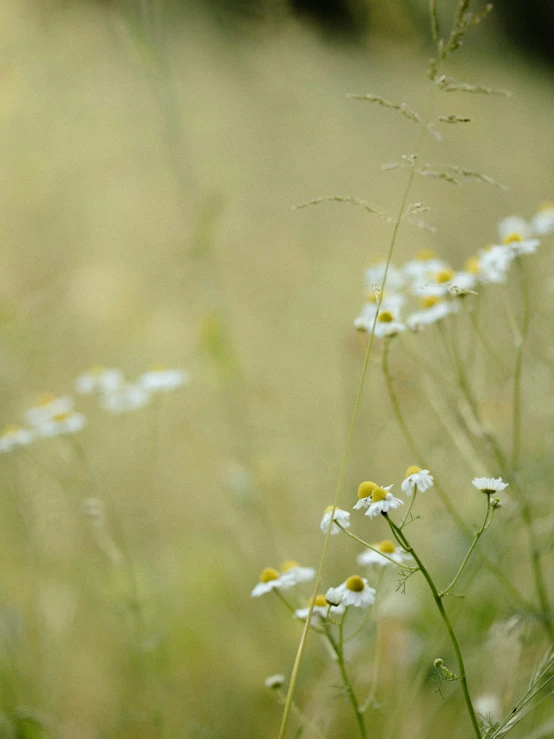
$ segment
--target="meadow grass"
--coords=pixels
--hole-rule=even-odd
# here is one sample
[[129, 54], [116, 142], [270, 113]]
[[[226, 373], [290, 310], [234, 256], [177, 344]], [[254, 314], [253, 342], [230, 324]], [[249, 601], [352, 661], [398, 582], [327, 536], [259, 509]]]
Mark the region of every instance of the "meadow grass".
[[[391, 225], [355, 207], [332, 205], [293, 212], [292, 205], [330, 194], [358, 196], [394, 214], [406, 173], [379, 167], [413, 151], [414, 123], [345, 96], [370, 90], [419, 110], [429, 49], [416, 40], [378, 38], [369, 52], [327, 46], [291, 22], [268, 36], [229, 41], [201, 20], [163, 25], [164, 67], [153, 74], [150, 47], [119, 9], [52, 4], [47, 14], [7, 1], [0, 10], [6, 61], [0, 93], [3, 196], [0, 202], [2, 269], [3, 424], [15, 423], [42, 392], [73, 393], [74, 379], [95, 363], [120, 368], [133, 379], [157, 361], [190, 371], [190, 383], [129, 414], [111, 416], [90, 397], [77, 400], [89, 423], [78, 435], [42, 439], [0, 459], [3, 467], [1, 629], [2, 731], [8, 736], [117, 737], [277, 737], [282, 710], [263, 680], [272, 673], [289, 674], [302, 627], [273, 598], [249, 599], [259, 570], [289, 558], [317, 564], [322, 542], [318, 521], [331, 500], [364, 355], [352, 323], [364, 298], [363, 269], [385, 257]], [[510, 99], [464, 95], [443, 110], [475, 119], [472, 124], [441, 127], [444, 144], [427, 143], [434, 166], [460, 163], [508, 185], [507, 192], [478, 182], [456, 186], [419, 176], [412, 198], [432, 207], [423, 217], [438, 228], [437, 234], [402, 226], [392, 261], [401, 264], [429, 246], [455, 265], [496, 238], [497, 220], [516, 211], [530, 218], [540, 201], [553, 196], [550, 80], [544, 71], [528, 68], [505, 47], [496, 55], [490, 41], [472, 43], [449, 74], [514, 92]], [[400, 593], [394, 573], [383, 573], [376, 607], [346, 660], [352, 682], [367, 703], [368, 736], [410, 739], [436, 734], [466, 737], [470, 729], [457, 682], [432, 664], [437, 657], [455, 672], [454, 655], [421, 575], [410, 577]], [[425, 460], [469, 529], [483, 521], [483, 499], [470, 485], [473, 475], [499, 474], [460, 393], [448, 385], [456, 358], [435, 331], [414, 342], [399, 336], [389, 360], [389, 373], [404, 420]], [[461, 580], [465, 598], [447, 601], [477, 701], [505, 714], [517, 704], [548, 645], [540, 623], [473, 556]], [[546, 240], [525, 262], [531, 312], [522, 365], [519, 475], [533, 508], [534, 530], [552, 599], [551, 414], [551, 244]], [[481, 418], [496, 431], [501, 448], [512, 449], [514, 338], [507, 300], [518, 332], [523, 309], [516, 269], [508, 282], [479, 295], [479, 327], [496, 356], [491, 356], [464, 314], [457, 327]], [[406, 466], [416, 463], [391, 404], [377, 353], [369, 359], [370, 380], [361, 399], [339, 506], [351, 510], [360, 480], [400, 483]], [[309, 641], [295, 698], [305, 736], [351, 737], [357, 728], [339, 684], [340, 675], [318, 637]], [[467, 550], [466, 538], [452, 524], [435, 490], [428, 491], [415, 502], [422, 519], [408, 526], [405, 535], [442, 586], [453, 580]], [[508, 493], [480, 545], [527, 602], [537, 602], [518, 498]], [[324, 587], [344, 581], [361, 546], [342, 535], [331, 541]], [[548, 738], [551, 705], [547, 702], [511, 735]], [[355, 529], [370, 541], [386, 539], [385, 522], [371, 521]], [[160, 99], [157, 75], [170, 68], [172, 84]], [[91, 498], [102, 501], [102, 510], [82, 506]]]

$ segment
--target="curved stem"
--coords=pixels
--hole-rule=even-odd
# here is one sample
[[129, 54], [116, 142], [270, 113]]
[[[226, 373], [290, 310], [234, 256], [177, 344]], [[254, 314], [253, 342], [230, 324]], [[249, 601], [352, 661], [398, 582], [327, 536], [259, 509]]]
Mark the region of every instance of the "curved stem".
[[410, 567], [396, 561], [384, 553], [380, 551], [359, 537], [352, 533], [346, 529], [337, 521], [335, 521], [336, 525], [346, 534], [353, 539], [367, 548], [383, 557], [393, 564], [405, 570], [412, 570], [416, 571], [418, 569]]
[[[404, 418], [394, 387], [389, 369], [388, 359], [390, 343], [386, 342], [383, 352], [382, 367], [390, 399], [395, 417], [407, 443], [414, 456], [417, 463], [421, 468], [428, 468], [426, 462], [417, 446]], [[534, 610], [532, 606], [511, 583], [507, 578], [501, 568], [497, 567], [481, 550], [477, 548], [477, 554], [483, 564], [495, 577], [507, 593], [509, 593], [513, 600], [526, 610]], [[472, 532], [451, 502], [448, 496], [436, 478], [434, 479], [434, 487], [441, 501], [458, 528], [468, 540], [472, 536]]]
[[411, 546], [403, 533], [390, 519], [385, 512], [384, 515], [388, 522], [395, 537], [403, 541], [406, 548], [412, 554], [429, 586], [440, 614], [448, 633], [455, 652], [458, 665], [459, 679], [462, 684], [462, 688], [468, 713], [477, 739], [482, 739], [480, 728], [478, 723], [469, 692], [464, 662], [459, 644], [453, 628], [433, 580], [417, 554]]
[[411, 498], [410, 503], [405, 515], [401, 520], [399, 527], [401, 529], [403, 528], [409, 516], [414, 505], [418, 490], [417, 485], [415, 485], [413, 494]]
[[446, 589], [440, 592], [440, 596], [441, 598], [449, 594], [458, 580], [466, 566], [473, 551], [480, 537], [488, 527], [492, 521], [492, 516], [494, 512], [494, 508], [491, 508], [490, 495], [487, 495], [487, 507], [484, 521], [480, 529], [475, 532], [474, 539], [456, 575]]

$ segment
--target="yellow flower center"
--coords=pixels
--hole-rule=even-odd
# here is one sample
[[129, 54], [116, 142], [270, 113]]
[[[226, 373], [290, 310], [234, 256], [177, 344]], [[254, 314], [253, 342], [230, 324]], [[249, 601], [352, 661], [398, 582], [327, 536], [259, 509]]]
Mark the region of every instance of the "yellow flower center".
[[360, 576], [355, 575], [348, 578], [346, 582], [346, 588], [354, 592], [359, 592], [363, 591], [365, 586], [363, 580]]
[[281, 572], [285, 572], [289, 570], [300, 566], [300, 563], [296, 561], [291, 560], [287, 560], [282, 563], [281, 568]]
[[266, 568], [261, 571], [260, 577], [260, 582], [265, 583], [275, 580], [279, 578], [279, 573], [276, 569], [272, 568]]
[[15, 425], [8, 425], [2, 430], [1, 435], [3, 437], [12, 437], [19, 433], [21, 430], [20, 426]]
[[406, 478], [410, 477], [412, 475], [417, 473], [421, 471], [421, 470], [422, 469], [417, 466], [411, 465], [413, 466], [409, 466], [406, 472], [405, 477]]
[[40, 396], [36, 401], [35, 406], [39, 407], [43, 407], [47, 406], [52, 403], [57, 399], [56, 395], [51, 393], [47, 393]]
[[464, 270], [472, 274], [478, 274], [480, 271], [480, 262], [478, 256], [470, 256], [466, 261], [464, 266]]
[[503, 244], [506, 245], [523, 241], [521, 234], [514, 232], [515, 233], [510, 233], [505, 236], [503, 240]]
[[543, 202], [539, 207], [538, 212], [540, 213], [549, 211], [554, 209], [554, 202]]
[[164, 372], [167, 368], [166, 364], [160, 363], [158, 362], [151, 365], [150, 370], [152, 372]]
[[455, 276], [454, 272], [451, 268], [447, 268], [442, 270], [435, 274], [435, 281], [439, 284], [443, 284], [447, 283], [452, 280]]
[[324, 511], [324, 515], [331, 512], [332, 511], [334, 507], [333, 505], [330, 505], [326, 507]]
[[386, 554], [391, 554], [396, 551], [396, 547], [391, 540], [384, 540], [378, 544], [378, 550]]
[[416, 258], [419, 261], [427, 261], [431, 259], [435, 256], [433, 250], [423, 249], [417, 253]]
[[373, 491], [372, 496], [372, 502], [376, 502], [384, 500], [388, 494], [386, 490], [380, 487], [378, 487]]
[[371, 303], [377, 303], [379, 300], [380, 294], [380, 290], [376, 290], [372, 292], [367, 296], [367, 301]]
[[52, 420], [59, 423], [67, 421], [71, 416], [71, 412], [62, 412], [52, 416]]
[[363, 499], [371, 495], [371, 494], [380, 487], [375, 483], [370, 481], [366, 481], [361, 483], [358, 489], [358, 498]]
[[[324, 595], [320, 594], [319, 593], [316, 597], [314, 602], [314, 606], [319, 607], [323, 607], [327, 606], [327, 602]], [[312, 599], [310, 597], [309, 602], [311, 605]]]
[[379, 314], [378, 321], [384, 323], [388, 323], [393, 322], [394, 318], [391, 312], [386, 310], [384, 310]]
[[426, 296], [421, 298], [420, 302], [420, 306], [424, 309], [428, 309], [433, 307], [441, 302], [441, 298], [437, 296], [429, 295], [431, 296]]

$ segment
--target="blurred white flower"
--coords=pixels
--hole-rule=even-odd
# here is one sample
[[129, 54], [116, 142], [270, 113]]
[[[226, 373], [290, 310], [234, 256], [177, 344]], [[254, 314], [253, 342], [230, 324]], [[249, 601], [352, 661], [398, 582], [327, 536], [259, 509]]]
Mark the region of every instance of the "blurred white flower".
[[418, 492], [424, 492], [433, 486], [434, 480], [428, 470], [423, 470], [416, 466], [412, 466], [407, 469], [404, 481], [402, 482], [401, 489], [408, 496], [414, 495], [413, 494], [417, 485]]
[[[317, 626], [321, 619], [327, 618], [328, 614], [333, 615], [341, 615], [345, 610], [344, 605], [332, 606], [327, 602], [326, 597], [320, 594], [316, 597], [312, 617], [312, 625]], [[306, 620], [309, 614], [310, 607], [308, 606], [298, 609], [294, 613], [294, 617], [302, 620]]]
[[[335, 522], [337, 522], [346, 529], [350, 526], [350, 513], [336, 507], [330, 534], [335, 535], [339, 534], [341, 530]], [[322, 532], [326, 534], [329, 528], [333, 506], [328, 506], [325, 510], [320, 526]]]
[[267, 688], [272, 689], [276, 689], [282, 687], [285, 683], [285, 676], [281, 674], [277, 674], [269, 676], [265, 679], [264, 683]]
[[456, 312], [460, 309], [459, 303], [451, 300], [446, 300], [438, 296], [429, 295], [421, 299], [420, 303], [422, 310], [417, 311], [409, 315], [407, 319], [408, 328], [413, 331], [421, 331], [426, 326], [437, 322], [443, 319], [451, 313]]
[[485, 284], [491, 283], [496, 284], [506, 282], [508, 272], [515, 255], [513, 251], [501, 245], [491, 246], [479, 251], [479, 265], [480, 269], [479, 276], [479, 281]]
[[0, 453], [6, 453], [20, 446], [28, 446], [33, 440], [33, 434], [28, 430], [15, 425], [8, 425], [0, 433]]
[[150, 394], [145, 388], [140, 385], [132, 383], [124, 383], [111, 392], [103, 393], [101, 397], [101, 406], [109, 412], [117, 414], [132, 411], [143, 407], [147, 405], [150, 399]]
[[185, 371], [181, 369], [172, 369], [160, 364], [156, 364], [148, 371], [139, 376], [137, 383], [145, 389], [152, 392], [159, 392], [168, 391], [184, 385], [189, 382], [189, 374]]
[[544, 203], [532, 219], [532, 226], [533, 232], [541, 236], [548, 235], [554, 232], [554, 203]]
[[509, 216], [499, 223], [499, 234], [503, 245], [509, 249], [515, 256], [530, 254], [535, 253], [540, 243], [539, 239], [532, 238], [532, 226], [520, 216]]
[[86, 415], [72, 410], [67, 412], [58, 413], [36, 425], [36, 431], [39, 436], [46, 437], [51, 437], [59, 435], [70, 434], [80, 431], [86, 424]]
[[[404, 550], [395, 545], [391, 540], [384, 540], [379, 543], [372, 545], [375, 549], [367, 549], [358, 555], [357, 560], [358, 564], [363, 566], [378, 565], [382, 566], [392, 564], [391, 560], [400, 564], [413, 558]], [[385, 557], [378, 553], [381, 552], [387, 556]], [[373, 550], [378, 550], [378, 552]]]
[[81, 375], [76, 380], [75, 385], [76, 391], [80, 394], [90, 394], [96, 391], [101, 392], [113, 392], [123, 383], [123, 374], [120, 370], [112, 368], [105, 368], [99, 365], [93, 367]]
[[[368, 295], [378, 290], [382, 289], [386, 266], [386, 261], [385, 261], [370, 267], [365, 270], [365, 280]], [[405, 283], [405, 278], [402, 271], [390, 263], [387, 273], [386, 283], [384, 288], [387, 293], [394, 293], [400, 291], [403, 287]]]
[[375, 601], [376, 590], [369, 586], [366, 578], [363, 578], [357, 575], [353, 575], [336, 588], [331, 588], [326, 595], [327, 602], [333, 602], [339, 598], [341, 606], [348, 607], [353, 606], [362, 608], [371, 606]]
[[32, 407], [25, 412], [25, 418], [28, 423], [33, 426], [38, 426], [58, 415], [70, 413], [73, 411], [73, 400], [68, 397], [59, 397], [53, 394], [44, 394], [37, 399]]
[[316, 572], [314, 568], [306, 567], [301, 566], [297, 561], [287, 560], [281, 565], [281, 571], [279, 576], [281, 580], [285, 581], [292, 586], [300, 583], [312, 581], [315, 578]]

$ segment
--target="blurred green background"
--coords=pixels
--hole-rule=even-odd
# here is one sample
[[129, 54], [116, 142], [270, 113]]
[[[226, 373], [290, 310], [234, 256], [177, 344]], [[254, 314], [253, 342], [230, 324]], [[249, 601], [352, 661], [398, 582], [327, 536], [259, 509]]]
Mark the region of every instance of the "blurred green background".
[[[251, 739], [276, 736], [281, 711], [262, 683], [267, 674], [290, 671], [301, 628], [270, 598], [250, 599], [259, 571], [290, 557], [315, 566], [324, 540], [318, 528], [322, 510], [331, 501], [363, 356], [352, 323], [364, 298], [363, 269], [386, 256], [390, 226], [347, 204], [294, 211], [293, 204], [336, 193], [368, 199], [395, 213], [406, 175], [379, 167], [414, 151], [416, 128], [397, 114], [347, 99], [347, 93], [377, 93], [424, 111], [430, 85], [425, 75], [430, 49], [423, 7], [383, 0], [371, 7], [367, 29], [340, 41], [277, 4], [227, 14], [221, 6], [60, 2], [3, 1], [0, 8], [0, 251], [2, 423], [13, 423], [41, 392], [71, 393], [75, 377], [95, 363], [119, 367], [132, 378], [156, 361], [191, 371], [191, 385], [136, 413], [112, 418], [86, 399], [78, 404], [90, 419], [76, 446], [64, 437], [40, 441], [21, 454], [2, 456], [0, 591], [2, 706], [6, 737], [152, 737], [165, 736]], [[472, 116], [472, 126], [442, 126], [443, 143], [428, 137], [423, 160], [439, 167], [454, 163], [487, 173], [508, 186], [507, 192], [477, 183], [456, 187], [420, 177], [411, 197], [433, 207], [426, 217], [438, 233], [403, 228], [394, 261], [400, 263], [427, 247], [458, 265], [496, 237], [497, 220], [516, 211], [529, 218], [541, 201], [554, 198], [553, 79], [550, 69], [531, 61], [495, 20], [472, 35], [448, 72], [458, 79], [512, 90], [512, 98], [452, 94], [439, 99], [439, 113]], [[381, 697], [385, 706], [371, 720], [371, 737], [468, 736], [457, 686], [440, 699], [425, 673], [435, 657], [449, 655], [427, 592], [413, 577], [404, 596], [394, 594], [395, 576], [387, 572]], [[525, 374], [525, 473], [532, 479], [543, 533], [551, 532], [548, 504], [554, 437], [547, 399], [552, 397], [551, 340], [552, 259], [547, 247], [529, 261], [535, 314]], [[531, 640], [528, 623], [509, 636], [491, 636], [490, 627], [515, 612], [486, 574], [478, 574], [464, 603], [453, 602], [476, 696], [493, 692], [508, 710], [520, 672], [521, 633]], [[393, 419], [378, 365], [373, 361], [340, 504], [350, 509], [360, 479], [399, 483], [412, 460]], [[446, 443], [441, 419], [432, 409], [413, 367], [400, 351], [391, 359], [401, 398], [420, 443], [469, 523], [482, 516], [469, 482], [476, 471]], [[327, 655], [315, 639], [310, 641], [297, 697], [309, 715], [328, 721], [328, 737], [352, 737], [351, 719]], [[434, 569], [452, 575], [465, 547], [429, 492], [422, 520], [412, 534]], [[475, 374], [487, 420], [505, 429], [511, 388], [504, 373], [481, 356]], [[507, 553], [510, 578], [532, 597], [525, 556], [518, 551], [518, 522], [507, 513], [507, 535], [498, 520], [492, 540]], [[84, 495], [105, 501], [108, 530], [133, 567], [110, 563], [82, 509]], [[335, 585], [351, 573], [356, 549], [339, 537], [333, 540], [323, 583]], [[484, 323], [508, 360], [513, 351], [499, 290], [487, 303]], [[355, 662], [362, 684], [374, 642], [368, 639]], [[417, 347], [434, 363], [437, 351], [435, 339], [423, 334]], [[385, 537], [380, 521], [362, 523], [373, 540]]]

